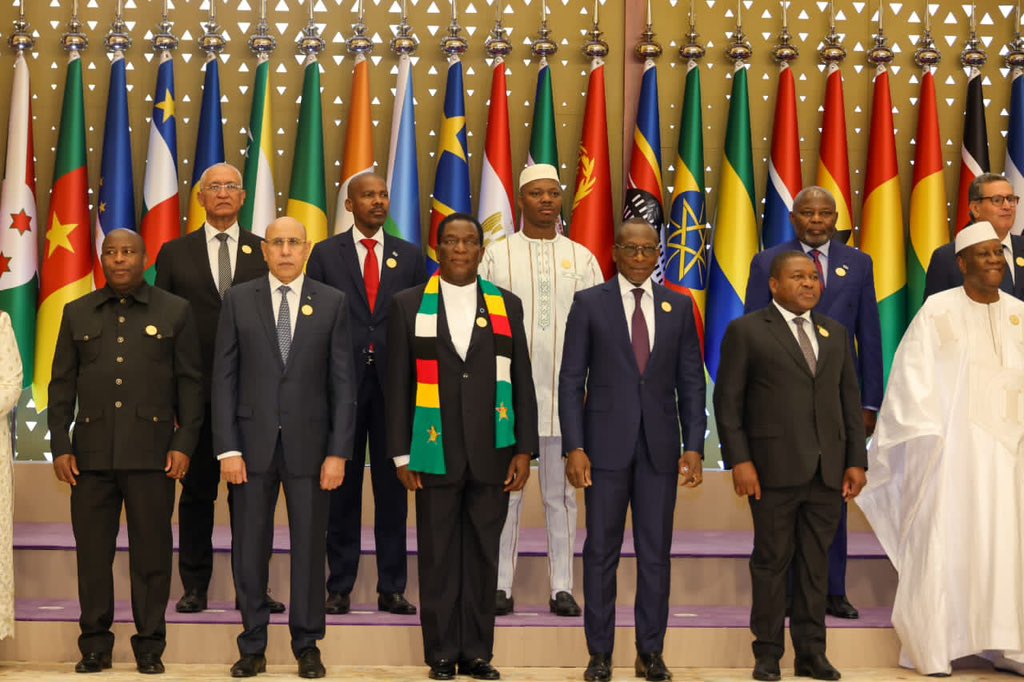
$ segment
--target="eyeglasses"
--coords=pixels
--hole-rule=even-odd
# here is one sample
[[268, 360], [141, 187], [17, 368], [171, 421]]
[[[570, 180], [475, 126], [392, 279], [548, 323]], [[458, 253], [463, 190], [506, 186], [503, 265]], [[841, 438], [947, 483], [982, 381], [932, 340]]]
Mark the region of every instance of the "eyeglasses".
[[203, 190], [214, 194], [218, 194], [223, 191], [230, 193], [234, 193], [244, 190], [241, 185], [234, 183], [222, 184], [217, 183], [206, 185]]
[[1015, 195], [993, 195], [991, 196], [983, 196], [979, 198], [979, 201], [987, 200], [997, 207], [1001, 207], [1005, 203], [1011, 206], [1015, 206], [1020, 202], [1020, 197]]
[[287, 246], [293, 249], [296, 249], [304, 245], [307, 241], [296, 238], [276, 238], [274, 239], [267, 240], [267, 244], [272, 248], [280, 250]]
[[614, 244], [615, 248], [623, 250], [628, 256], [634, 257], [640, 255], [645, 258], [648, 258], [659, 254], [659, 246], [649, 246], [630, 244]]
[[453, 237], [444, 237], [440, 243], [447, 248], [453, 249], [459, 246], [468, 249], [478, 248], [480, 246], [480, 242], [477, 237], [473, 237], [464, 239], [460, 239]]

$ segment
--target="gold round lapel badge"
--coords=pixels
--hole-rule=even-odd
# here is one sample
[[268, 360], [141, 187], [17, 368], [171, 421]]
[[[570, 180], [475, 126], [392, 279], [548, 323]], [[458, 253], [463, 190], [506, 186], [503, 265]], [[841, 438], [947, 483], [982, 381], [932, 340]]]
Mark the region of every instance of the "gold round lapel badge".
[[483, 317], [478, 317], [476, 320], [476, 325], [481, 328], [485, 328], [487, 326], [487, 322], [485, 318]]
[[252, 247], [247, 244], [241, 246], [241, 249], [244, 254], [248, 255], [252, 253], [253, 251]]
[[817, 328], [820, 335], [824, 338], [829, 338], [830, 334], [827, 329], [826, 330], [823, 326], [819, 325]]
[[150, 336], [156, 336], [158, 331], [157, 327], [153, 325], [147, 325], [145, 328], [145, 333]]
[[1019, 316], [1015, 314], [1011, 314], [1009, 318], [1011, 324], [1015, 326], [1019, 326], [1021, 321]]
[[385, 262], [386, 266], [390, 269], [393, 269], [397, 267], [397, 260], [393, 257], [388, 257]]
[[313, 307], [308, 304], [304, 304], [301, 308], [302, 314], [306, 316], [311, 316], [313, 313]]
[[662, 301], [661, 306], [662, 310], [667, 313], [671, 312], [672, 308], [671, 304], [667, 301]]
[[848, 272], [847, 268], [844, 266], [840, 266], [835, 269], [835, 274], [840, 277], [844, 277], [847, 276]]

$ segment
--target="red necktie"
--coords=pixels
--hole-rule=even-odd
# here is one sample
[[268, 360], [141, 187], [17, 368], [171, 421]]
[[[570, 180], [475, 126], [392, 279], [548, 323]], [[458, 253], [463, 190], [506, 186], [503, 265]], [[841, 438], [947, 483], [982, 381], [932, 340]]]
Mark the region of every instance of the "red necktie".
[[824, 293], [825, 285], [825, 278], [820, 259], [821, 252], [816, 249], [811, 249], [809, 252], [814, 261], [815, 266], [819, 276], [819, 282], [821, 293]]
[[374, 310], [375, 304], [380, 284], [380, 273], [377, 258], [375, 252], [376, 240], [367, 238], [359, 241], [368, 250], [364, 261], [363, 274], [368, 303], [371, 314]]

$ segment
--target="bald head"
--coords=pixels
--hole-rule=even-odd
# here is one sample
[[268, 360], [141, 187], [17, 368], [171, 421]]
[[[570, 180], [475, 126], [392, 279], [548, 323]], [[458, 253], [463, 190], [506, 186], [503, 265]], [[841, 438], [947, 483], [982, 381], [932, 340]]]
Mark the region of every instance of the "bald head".
[[349, 182], [345, 208], [352, 213], [354, 227], [364, 237], [373, 237], [386, 222], [390, 206], [388, 189], [385, 180], [373, 172], [366, 172], [356, 176]]
[[103, 239], [100, 254], [101, 265], [108, 284], [117, 294], [126, 294], [136, 289], [142, 284], [146, 258], [144, 241], [136, 231], [125, 229], [113, 229]]

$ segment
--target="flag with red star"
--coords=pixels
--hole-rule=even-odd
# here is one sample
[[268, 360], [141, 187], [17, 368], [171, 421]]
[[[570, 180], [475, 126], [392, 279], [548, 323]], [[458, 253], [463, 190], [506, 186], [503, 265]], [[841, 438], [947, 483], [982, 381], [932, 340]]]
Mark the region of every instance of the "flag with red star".
[[24, 55], [19, 52], [15, 60], [10, 109], [4, 179], [0, 193], [0, 309], [9, 313], [17, 341], [23, 367], [23, 387], [31, 384], [33, 375], [36, 316], [36, 305], [38, 294], [36, 204], [35, 196], [36, 184], [33, 143], [30, 81], [29, 71]]
[[45, 236], [41, 274], [34, 374], [32, 388], [37, 411], [43, 412], [48, 404], [47, 388], [50, 380], [57, 335], [65, 304], [91, 291], [93, 259], [89, 209], [87, 159], [82, 66], [79, 54], [73, 50], [69, 59], [58, 137], [51, 196]]

